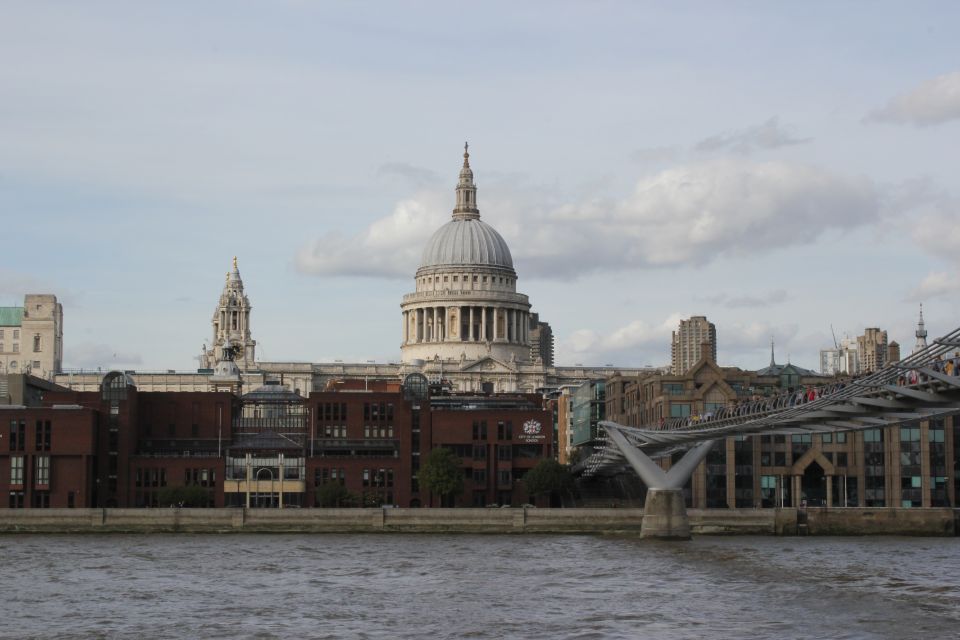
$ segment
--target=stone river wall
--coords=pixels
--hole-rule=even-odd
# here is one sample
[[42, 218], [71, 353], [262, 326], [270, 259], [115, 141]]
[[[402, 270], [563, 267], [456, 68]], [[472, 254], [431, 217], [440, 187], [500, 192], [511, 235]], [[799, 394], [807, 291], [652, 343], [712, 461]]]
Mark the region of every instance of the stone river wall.
[[[157, 509], [46, 509], [0, 510], [0, 533], [148, 533], [171, 532], [203, 533], [250, 532], [288, 533], [361, 533], [384, 532], [451, 533], [560, 533], [593, 534], [639, 533], [643, 517], [642, 509], [618, 508], [579, 508], [563, 509], [529, 508], [400, 509], [396, 508], [351, 509], [221, 509], [161, 508]], [[959, 511], [948, 509], [808, 509], [802, 513], [795, 509], [727, 510], [688, 510], [691, 533], [703, 535], [868, 535], [872, 534], [956, 536]]]

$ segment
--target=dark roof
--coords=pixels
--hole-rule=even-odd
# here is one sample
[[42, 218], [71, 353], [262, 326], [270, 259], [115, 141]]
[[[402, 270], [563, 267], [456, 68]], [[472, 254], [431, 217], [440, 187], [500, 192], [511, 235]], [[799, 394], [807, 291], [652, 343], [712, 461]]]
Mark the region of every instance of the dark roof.
[[274, 431], [267, 430], [250, 436], [242, 436], [229, 447], [233, 451], [264, 450], [302, 450], [303, 446], [290, 438]]
[[779, 376], [786, 372], [802, 376], [810, 376], [825, 377], [823, 374], [797, 366], [791, 363], [785, 364], [772, 364], [765, 368], [754, 372], [759, 376]]
[[298, 394], [284, 386], [279, 384], [272, 384], [268, 383], [241, 396], [241, 400], [245, 402], [262, 403], [292, 403], [297, 402], [301, 403], [305, 400]]

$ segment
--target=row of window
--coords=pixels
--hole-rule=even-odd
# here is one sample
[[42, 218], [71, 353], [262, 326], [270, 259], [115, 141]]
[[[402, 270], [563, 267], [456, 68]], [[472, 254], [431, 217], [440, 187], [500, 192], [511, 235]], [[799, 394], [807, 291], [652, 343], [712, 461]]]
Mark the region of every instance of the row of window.
[[167, 485], [166, 472], [166, 468], [140, 468], [138, 467], [135, 472], [135, 487], [164, 487]]
[[[41, 335], [35, 335], [33, 342], [33, 352], [40, 353], [42, 350]], [[20, 353], [20, 343], [15, 341], [12, 345], [12, 353]], [[14, 330], [13, 340], [19, 340], [19, 332]], [[0, 342], [0, 352], [4, 352], [4, 347], [3, 342]], [[3, 330], [0, 330], [0, 340], [4, 340]]]
[[185, 471], [185, 486], [195, 485], [203, 487], [216, 487], [216, 470], [205, 468], [187, 468]]
[[347, 403], [331, 403], [318, 403], [317, 408], [317, 421], [346, 421], [347, 417]]
[[393, 403], [388, 403], [380, 402], [378, 403], [364, 403], [363, 416], [364, 421], [393, 421], [394, 417], [394, 407]]
[[[31, 507], [36, 508], [49, 508], [50, 504], [50, 496], [49, 491], [32, 491]], [[25, 504], [25, 493], [22, 491], [9, 491], [9, 508], [14, 509], [24, 508]], [[73, 508], [75, 504], [74, 492], [68, 492], [68, 508]]]
[[363, 487], [386, 488], [392, 488], [394, 485], [394, 469], [372, 469], [364, 468], [362, 472], [362, 480]]
[[[487, 420], [480, 420], [472, 422], [472, 439], [475, 441], [483, 441], [487, 440]], [[511, 421], [499, 421], [497, 424], [497, 440], [513, 440], [513, 426]]]
[[[393, 425], [364, 425], [363, 430], [363, 437], [368, 439], [373, 438], [389, 439], [394, 437], [395, 433]], [[346, 439], [348, 436], [347, 426], [343, 425], [324, 425], [321, 432], [321, 437]]]
[[[33, 480], [34, 486], [48, 486], [50, 483], [50, 456], [34, 456], [34, 471]], [[24, 472], [25, 462], [25, 456], [10, 456], [10, 485], [21, 486], [25, 484]]]
[[[472, 283], [488, 283], [488, 277], [491, 284], [501, 284], [512, 285], [514, 281], [510, 277], [490, 276], [482, 276], [472, 275]], [[420, 278], [420, 284], [427, 285], [431, 283], [431, 276]], [[460, 275], [452, 275], [452, 283], [460, 283]], [[467, 275], [463, 275], [461, 280], [465, 283], [471, 282], [471, 276]], [[440, 276], [433, 276], [432, 280], [434, 284], [439, 284], [441, 280]], [[443, 283], [451, 283], [450, 276], [447, 275], [443, 276]]]

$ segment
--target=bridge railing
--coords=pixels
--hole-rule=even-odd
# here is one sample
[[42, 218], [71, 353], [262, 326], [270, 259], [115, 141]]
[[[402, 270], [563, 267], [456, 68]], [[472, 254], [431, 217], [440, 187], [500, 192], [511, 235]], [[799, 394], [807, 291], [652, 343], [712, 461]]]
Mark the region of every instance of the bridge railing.
[[949, 361], [952, 375], [960, 375], [960, 355], [950, 356], [950, 350], [960, 348], [960, 327], [949, 334], [936, 340], [925, 349], [911, 355], [897, 363], [893, 363], [873, 373], [818, 386], [810, 386], [776, 395], [739, 403], [733, 406], [720, 408], [715, 411], [664, 420], [656, 426], [647, 426], [646, 430], [674, 431], [694, 428], [701, 429], [711, 426], [724, 426], [731, 423], [744, 422], [752, 418], [766, 417], [773, 413], [802, 408], [808, 410], [817, 406], [825, 406], [891, 385], [902, 386], [922, 386], [930, 380], [919, 370], [928, 367], [943, 372]]
[[[960, 327], [950, 333], [932, 342], [928, 347], [873, 373], [813, 388], [790, 392], [746, 402], [705, 415], [693, 416], [666, 421], [654, 427], [621, 429], [636, 444], [656, 443], [668, 449], [659, 451], [661, 455], [682, 447], [681, 441], [704, 440], [734, 435], [739, 426], [746, 432], [775, 431], [778, 425], [793, 422], [818, 410], [829, 410], [845, 403], [854, 404], [858, 398], [896, 395], [896, 387], [934, 392], [948, 386], [960, 386], [926, 375], [925, 370], [960, 378]], [[593, 455], [578, 466], [589, 475], [605, 464], [623, 460], [618, 449], [607, 446], [605, 429], [599, 435], [600, 445]]]

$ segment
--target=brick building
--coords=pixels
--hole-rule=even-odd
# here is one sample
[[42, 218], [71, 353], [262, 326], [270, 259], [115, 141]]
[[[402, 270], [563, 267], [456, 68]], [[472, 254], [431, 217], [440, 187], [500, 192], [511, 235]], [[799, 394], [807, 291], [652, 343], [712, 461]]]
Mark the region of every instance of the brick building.
[[553, 418], [539, 395], [450, 395], [416, 373], [407, 383], [350, 381], [336, 383], [306, 399], [278, 382], [270, 382], [239, 396], [225, 392], [139, 392], [127, 374], [114, 371], [104, 377], [100, 391], [74, 391], [46, 383], [42, 387], [28, 383], [21, 394], [30, 403], [0, 405], [6, 429], [0, 440], [0, 490], [8, 494], [7, 507], [161, 507], [173, 487], [200, 487], [203, 506], [306, 507], [320, 506], [319, 489], [329, 482], [341, 485], [352, 497], [351, 504], [415, 506], [439, 505], [439, 499], [420, 490], [417, 479], [421, 458], [436, 447], [447, 447], [460, 456], [467, 487], [455, 505], [520, 504], [528, 500], [518, 480], [543, 457], [553, 456]]

